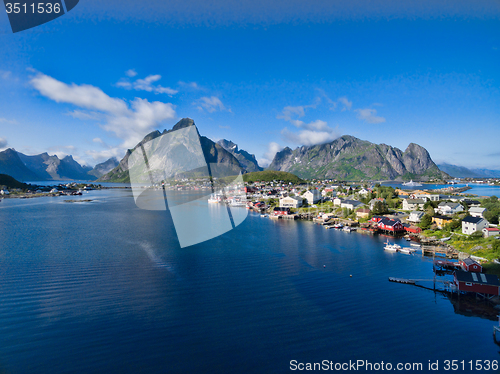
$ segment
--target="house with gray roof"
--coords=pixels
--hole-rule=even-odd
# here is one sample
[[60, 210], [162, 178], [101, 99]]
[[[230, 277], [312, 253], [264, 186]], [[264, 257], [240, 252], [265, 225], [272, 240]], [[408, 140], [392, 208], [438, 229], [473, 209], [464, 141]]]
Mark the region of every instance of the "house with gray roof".
[[467, 216], [462, 221], [462, 233], [468, 235], [470, 235], [477, 231], [482, 232], [483, 229], [489, 227], [489, 222], [483, 218], [479, 217]]

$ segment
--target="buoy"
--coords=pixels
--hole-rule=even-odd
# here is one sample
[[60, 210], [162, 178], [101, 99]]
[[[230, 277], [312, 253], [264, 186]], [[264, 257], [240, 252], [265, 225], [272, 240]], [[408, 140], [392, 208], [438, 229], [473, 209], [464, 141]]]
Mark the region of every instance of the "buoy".
[[323, 265], [324, 268], [326, 268], [326, 265]]
[[352, 274], [349, 276], [352, 277]]

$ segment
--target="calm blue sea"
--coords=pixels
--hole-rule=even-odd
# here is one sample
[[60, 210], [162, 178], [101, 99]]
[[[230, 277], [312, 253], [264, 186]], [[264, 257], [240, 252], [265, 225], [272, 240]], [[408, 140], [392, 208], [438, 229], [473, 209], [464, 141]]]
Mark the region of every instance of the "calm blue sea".
[[384, 238], [325, 229], [310, 222], [273, 221], [253, 213], [237, 228], [210, 241], [181, 249], [168, 212], [139, 210], [128, 190], [90, 191], [80, 198], [94, 200], [86, 203], [65, 203], [66, 197], [48, 197], [33, 199], [5, 199], [0, 206], [0, 373], [290, 373], [290, 361], [304, 362], [367, 360], [372, 363], [422, 363], [426, 373], [429, 360], [439, 363], [440, 372], [444, 372], [444, 360], [500, 360], [499, 348], [491, 339], [496, 310], [462, 300], [461, 304], [431, 290], [388, 282], [389, 276], [422, 279], [433, 279], [431, 259], [384, 252]]

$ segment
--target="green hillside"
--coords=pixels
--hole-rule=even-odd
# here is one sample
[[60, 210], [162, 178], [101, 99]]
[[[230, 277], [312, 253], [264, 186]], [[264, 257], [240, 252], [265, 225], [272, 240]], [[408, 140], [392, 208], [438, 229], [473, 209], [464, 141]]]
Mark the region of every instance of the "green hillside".
[[292, 182], [294, 184], [303, 182], [303, 180], [297, 176], [293, 174], [288, 172], [268, 170], [263, 171], [247, 173], [243, 175], [243, 180], [246, 182], [250, 182], [263, 181], [267, 182], [276, 181], [282, 181], [286, 183]]
[[5, 186], [8, 188], [13, 188], [26, 189], [30, 186], [26, 184], [18, 181], [12, 177], [8, 175], [4, 174], [0, 174], [0, 186]]

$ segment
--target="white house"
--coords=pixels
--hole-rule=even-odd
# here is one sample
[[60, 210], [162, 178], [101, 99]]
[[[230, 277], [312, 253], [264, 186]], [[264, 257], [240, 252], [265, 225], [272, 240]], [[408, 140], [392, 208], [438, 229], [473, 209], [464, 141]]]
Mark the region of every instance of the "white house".
[[362, 202], [354, 200], [343, 200], [341, 204], [341, 208], [346, 208], [352, 210], [361, 206], [364, 205]]
[[333, 205], [336, 206], [340, 206], [343, 200], [341, 198], [337, 197], [333, 199]]
[[497, 228], [483, 228], [482, 230], [484, 238], [497, 236], [500, 235], [500, 230]]
[[2, 195], [9, 195], [9, 191], [7, 190], [1, 190], [0, 193]]
[[481, 231], [485, 228], [488, 228], [489, 224], [488, 221], [480, 217], [476, 217], [468, 216], [462, 220], [462, 233], [468, 235], [472, 234], [477, 231]]
[[371, 210], [373, 210], [375, 203], [379, 202], [386, 203], [386, 200], [383, 198], [375, 198], [371, 200], [370, 199], [369, 205]]
[[469, 210], [469, 214], [474, 217], [479, 217], [484, 218], [484, 213], [486, 210], [486, 208], [480, 207], [471, 207]]
[[325, 188], [321, 193], [321, 194], [324, 198], [329, 193], [327, 192], [331, 192], [332, 196], [336, 196], [336, 192], [333, 189], [329, 188]]
[[371, 193], [370, 192], [370, 191], [364, 188], [363, 188], [357, 193], [360, 195], [366, 196]]
[[303, 194], [303, 198], [305, 198], [310, 206], [316, 203], [321, 200], [321, 197], [319, 191], [316, 189], [311, 189], [313, 190], [309, 190]]
[[463, 206], [459, 203], [441, 202], [436, 209], [436, 213], [437, 212], [444, 215], [451, 215], [459, 212], [463, 212], [464, 211]]
[[403, 200], [403, 204], [402, 206], [403, 210], [409, 210], [411, 211], [419, 209], [423, 209], [424, 206], [426, 202], [426, 200], [422, 199], [405, 199]]
[[420, 222], [425, 213], [421, 211], [412, 211], [407, 219], [407, 221], [416, 223]]
[[292, 208], [296, 208], [301, 207], [303, 202], [303, 198], [302, 197], [298, 197], [292, 196], [294, 197], [288, 197], [280, 198], [280, 207], [285, 208], [283, 207]]
[[425, 201], [426, 201], [430, 200], [430, 196], [432, 195], [425, 193], [421, 193], [419, 194], [412, 194], [411, 197], [413, 199], [421, 199]]

